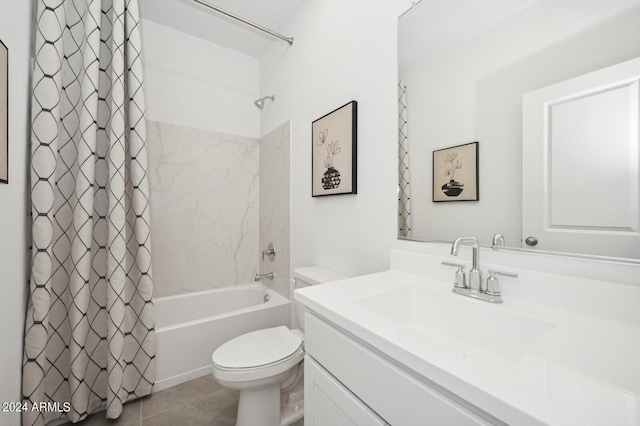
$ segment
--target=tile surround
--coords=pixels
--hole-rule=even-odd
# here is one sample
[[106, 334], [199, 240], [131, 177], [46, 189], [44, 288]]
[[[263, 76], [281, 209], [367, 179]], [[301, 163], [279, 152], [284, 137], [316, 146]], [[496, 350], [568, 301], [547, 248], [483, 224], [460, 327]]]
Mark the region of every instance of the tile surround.
[[259, 201], [259, 141], [255, 139], [149, 121], [148, 128], [149, 176], [151, 195], [152, 246], [154, 259], [155, 297], [161, 297], [251, 282], [258, 269]]
[[[151, 195], [152, 246], [154, 259], [154, 296], [159, 297], [187, 293], [252, 282], [256, 273], [274, 272], [274, 281], [264, 283], [289, 298], [290, 257], [290, 123], [286, 122], [260, 140], [153, 121], [148, 121], [149, 178]], [[278, 251], [273, 263], [267, 258], [261, 261], [261, 252], [273, 241]]]
[[290, 258], [290, 122], [286, 122], [262, 138], [260, 142], [260, 193], [259, 197], [260, 213], [259, 225], [260, 233], [259, 249], [261, 253], [271, 241], [275, 245], [277, 253], [273, 262], [266, 257], [263, 261], [260, 253], [259, 273], [274, 272], [274, 278], [272, 282], [264, 282], [270, 287], [284, 296], [289, 298]]

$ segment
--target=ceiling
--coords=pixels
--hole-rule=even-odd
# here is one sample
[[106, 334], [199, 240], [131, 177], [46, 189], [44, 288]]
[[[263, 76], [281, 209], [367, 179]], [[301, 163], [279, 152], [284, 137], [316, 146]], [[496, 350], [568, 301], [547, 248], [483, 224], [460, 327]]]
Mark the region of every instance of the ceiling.
[[[271, 36], [190, 0], [139, 0], [140, 5], [141, 17], [148, 20], [255, 57], [260, 57], [270, 43], [274, 41], [285, 42]], [[205, 0], [219, 7], [269, 29], [295, 39], [295, 34], [284, 34], [285, 27], [303, 0]]]
[[461, 43], [472, 38], [483, 31], [537, 3], [540, 0], [430, 0], [415, 2], [411, 9], [399, 18], [399, 47], [398, 51], [399, 59], [399, 67], [401, 71], [406, 70], [420, 63], [437, 57], [444, 52]]

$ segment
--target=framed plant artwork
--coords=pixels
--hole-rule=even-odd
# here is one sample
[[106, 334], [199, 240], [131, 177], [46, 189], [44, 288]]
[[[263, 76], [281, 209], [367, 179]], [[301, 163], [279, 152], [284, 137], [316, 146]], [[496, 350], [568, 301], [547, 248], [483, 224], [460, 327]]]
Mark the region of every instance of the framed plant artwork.
[[0, 39], [0, 183], [8, 183], [8, 49]]
[[479, 188], [478, 175], [479, 168], [478, 155], [479, 141], [470, 143], [433, 151], [433, 202], [468, 201], [479, 201]]
[[352, 101], [312, 122], [312, 197], [345, 194], [357, 194], [357, 101]]

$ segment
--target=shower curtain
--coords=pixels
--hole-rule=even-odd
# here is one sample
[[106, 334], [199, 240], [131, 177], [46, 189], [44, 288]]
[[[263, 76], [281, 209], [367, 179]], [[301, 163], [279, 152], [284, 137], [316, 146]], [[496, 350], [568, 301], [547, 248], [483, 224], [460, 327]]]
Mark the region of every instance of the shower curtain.
[[149, 208], [140, 32], [137, 0], [38, 0], [32, 102], [31, 202], [32, 214], [32, 268], [25, 331], [23, 373], [24, 425], [40, 425], [65, 415], [74, 423], [105, 407], [108, 419], [121, 415], [123, 403], [150, 393], [155, 375], [155, 325], [152, 290]]
[[398, 133], [398, 176], [399, 180], [398, 195], [398, 236], [407, 237], [411, 237], [411, 195], [409, 165], [409, 160], [407, 126], [407, 116], [406, 111], [407, 107], [406, 100], [406, 86], [401, 80], [398, 84]]

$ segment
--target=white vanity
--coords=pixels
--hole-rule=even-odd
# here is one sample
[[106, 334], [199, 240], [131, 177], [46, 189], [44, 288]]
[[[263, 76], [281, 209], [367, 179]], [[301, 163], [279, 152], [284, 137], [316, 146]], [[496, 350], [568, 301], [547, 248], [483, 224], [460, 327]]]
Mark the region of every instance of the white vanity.
[[[306, 305], [305, 422], [306, 426], [347, 425], [475, 425], [498, 424], [523, 425], [640, 425], [640, 286], [624, 283], [619, 284], [512, 268], [520, 277], [506, 280], [501, 285], [504, 304], [493, 304], [452, 293], [454, 271], [442, 265], [441, 261], [452, 261], [451, 257], [392, 250], [390, 270], [296, 291], [295, 298]], [[627, 265], [627, 271], [638, 272], [638, 265]], [[462, 263], [471, 257], [463, 253]], [[485, 269], [494, 265], [480, 264]]]

